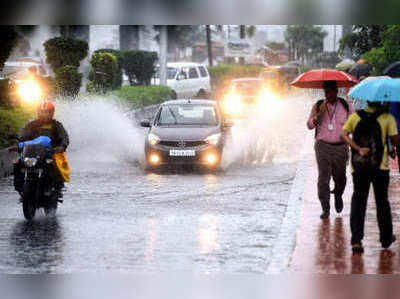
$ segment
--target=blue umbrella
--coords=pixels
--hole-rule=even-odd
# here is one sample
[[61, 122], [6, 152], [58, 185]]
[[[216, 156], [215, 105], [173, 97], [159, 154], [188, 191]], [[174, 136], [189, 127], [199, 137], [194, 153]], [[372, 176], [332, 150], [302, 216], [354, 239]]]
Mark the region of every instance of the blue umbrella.
[[354, 86], [350, 91], [348, 95], [351, 99], [352, 98], [360, 99], [372, 102], [400, 102], [400, 79], [382, 78], [376, 78], [369, 80], [365, 80]]

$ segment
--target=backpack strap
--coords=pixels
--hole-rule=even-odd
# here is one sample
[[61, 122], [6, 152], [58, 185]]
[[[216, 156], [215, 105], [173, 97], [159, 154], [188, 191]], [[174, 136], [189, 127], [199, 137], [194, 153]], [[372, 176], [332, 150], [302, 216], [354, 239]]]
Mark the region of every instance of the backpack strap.
[[338, 99], [343, 106], [347, 112], [348, 115], [349, 113], [349, 106], [348, 102], [344, 99], [340, 97], [338, 97]]

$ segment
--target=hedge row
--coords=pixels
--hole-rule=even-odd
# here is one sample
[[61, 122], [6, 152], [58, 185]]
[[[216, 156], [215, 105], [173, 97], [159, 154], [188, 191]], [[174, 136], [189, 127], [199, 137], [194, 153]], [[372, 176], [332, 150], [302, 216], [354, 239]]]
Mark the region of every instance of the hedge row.
[[236, 78], [251, 77], [257, 77], [262, 70], [264, 70], [262, 66], [249, 65], [227, 64], [220, 64], [213, 67], [207, 67], [211, 78], [211, 84], [214, 90], [215, 89], [225, 85], [231, 80]]
[[6, 147], [12, 145], [16, 140], [9, 140], [8, 137], [11, 134], [18, 134], [20, 130], [24, 127], [28, 120], [33, 118], [34, 114], [34, 109], [30, 109], [16, 108], [14, 109], [0, 108], [0, 148]]
[[124, 86], [119, 90], [114, 92], [115, 95], [131, 104], [136, 108], [140, 108], [145, 106], [158, 104], [170, 99], [172, 95], [172, 91], [169, 87], [165, 86], [153, 85], [147, 86]]

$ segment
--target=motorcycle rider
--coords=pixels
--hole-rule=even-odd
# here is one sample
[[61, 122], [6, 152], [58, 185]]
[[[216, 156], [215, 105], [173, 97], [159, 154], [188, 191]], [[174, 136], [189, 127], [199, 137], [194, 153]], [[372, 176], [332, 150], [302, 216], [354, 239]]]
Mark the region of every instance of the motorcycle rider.
[[[26, 141], [34, 139], [40, 136], [46, 136], [51, 138], [51, 145], [55, 153], [60, 153], [65, 152], [69, 144], [69, 136], [62, 123], [54, 119], [55, 105], [50, 101], [41, 101], [37, 107], [37, 119], [34, 120], [26, 124], [26, 125], [21, 131], [19, 139], [22, 141]], [[14, 165], [14, 184], [15, 188], [18, 192], [22, 192], [23, 186], [23, 175], [21, 172], [21, 160]], [[56, 190], [57, 190], [59, 197], [62, 197], [61, 189], [64, 187], [64, 183], [60, 175], [55, 171], [53, 176]]]

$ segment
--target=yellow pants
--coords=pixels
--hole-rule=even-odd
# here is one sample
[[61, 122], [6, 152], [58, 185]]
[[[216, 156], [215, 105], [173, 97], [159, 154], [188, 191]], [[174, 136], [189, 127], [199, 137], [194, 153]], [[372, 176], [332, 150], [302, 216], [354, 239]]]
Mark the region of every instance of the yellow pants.
[[57, 153], [53, 154], [53, 158], [55, 165], [65, 183], [70, 181], [70, 169], [67, 158], [65, 152], [61, 153]]

